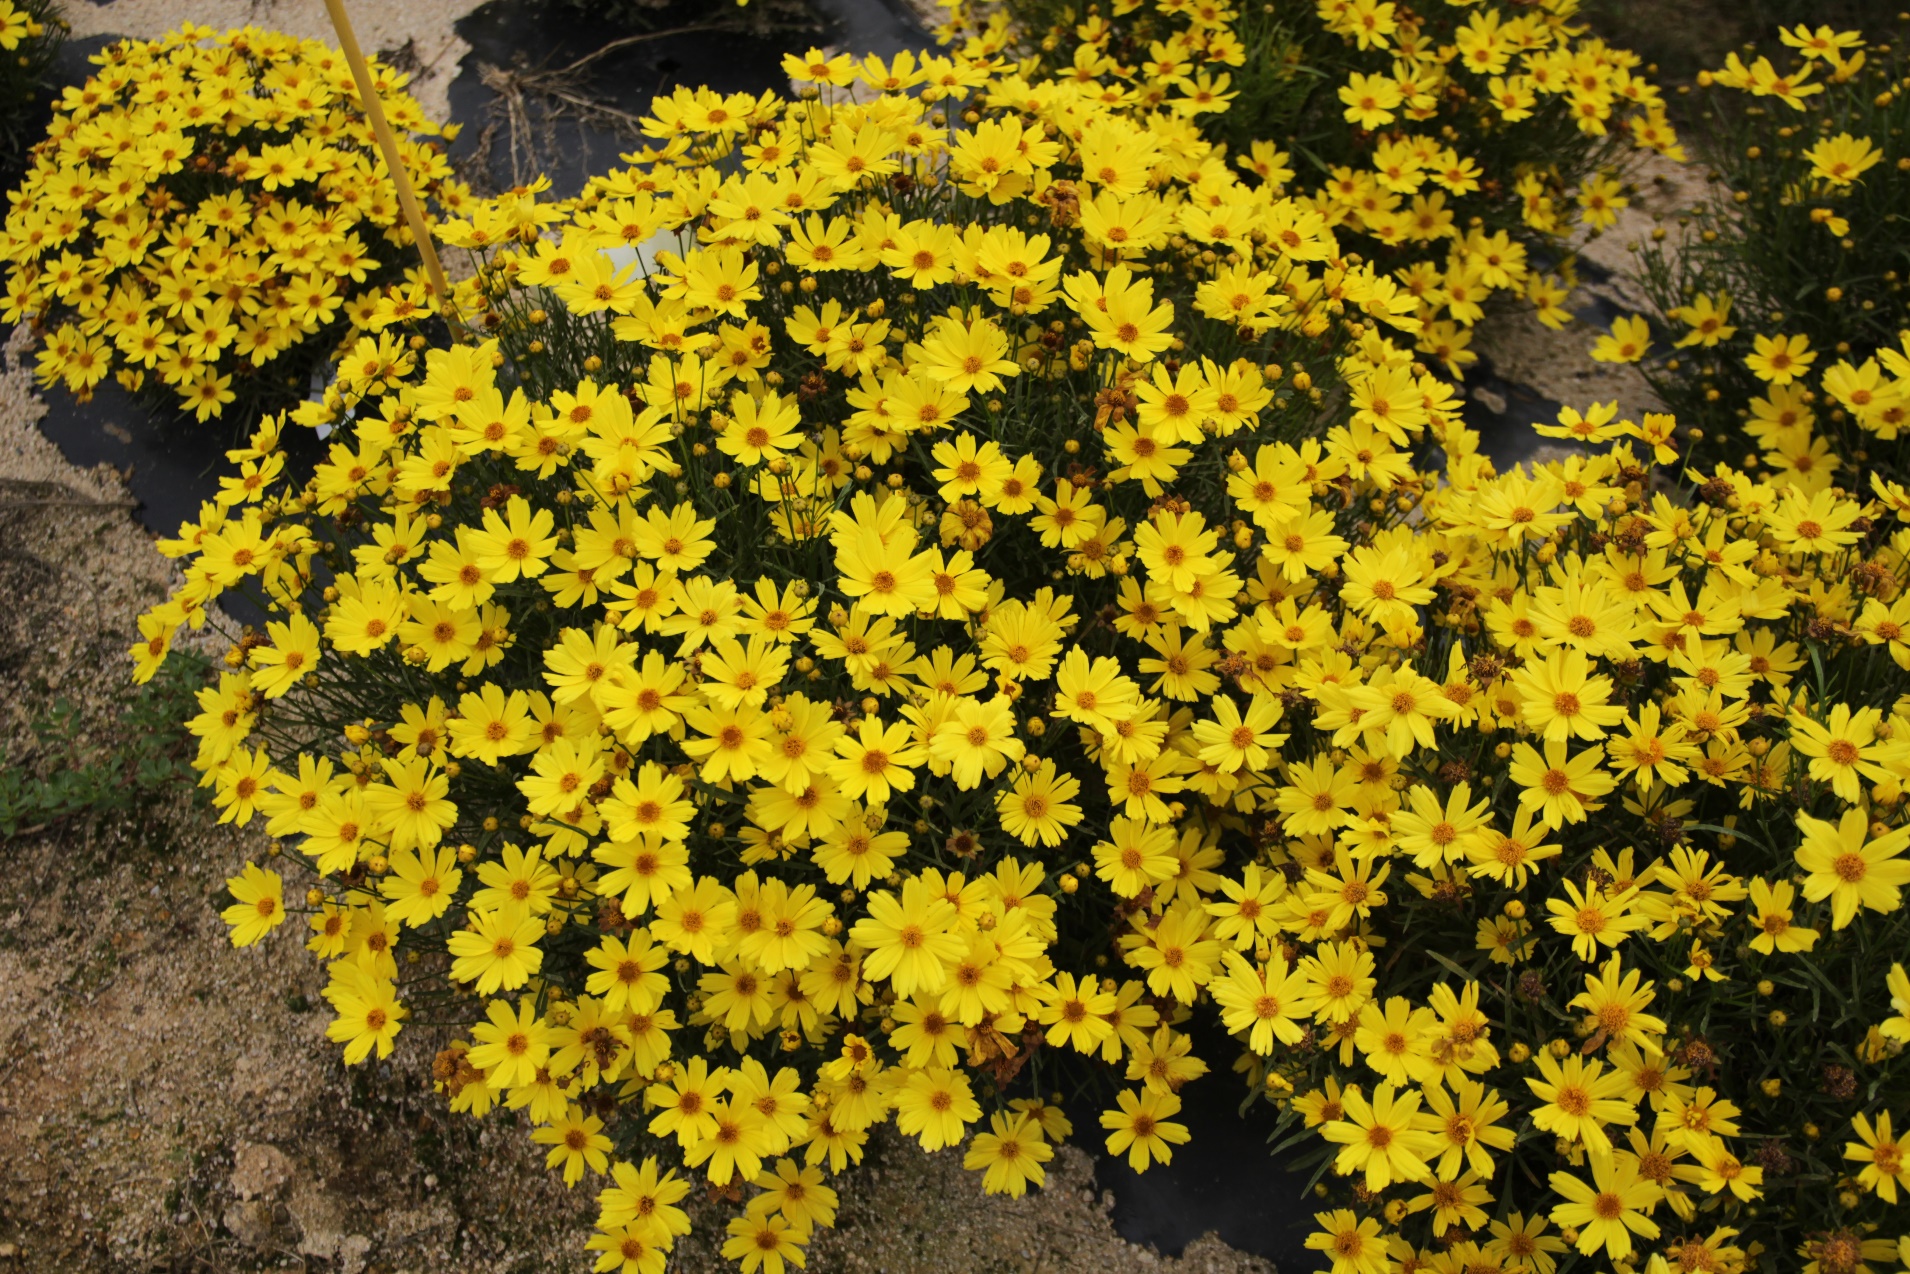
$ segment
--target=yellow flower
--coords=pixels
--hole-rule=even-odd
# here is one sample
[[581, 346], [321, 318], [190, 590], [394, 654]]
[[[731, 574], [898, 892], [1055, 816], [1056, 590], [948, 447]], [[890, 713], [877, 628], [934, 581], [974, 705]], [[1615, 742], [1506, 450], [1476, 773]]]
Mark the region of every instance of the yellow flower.
[[1211, 983], [1212, 992], [1229, 1032], [1247, 1035], [1248, 1047], [1260, 1055], [1272, 1054], [1274, 1039], [1286, 1044], [1296, 1044], [1304, 1035], [1298, 1017], [1305, 1012], [1306, 975], [1298, 971], [1290, 971], [1284, 958], [1276, 955], [1259, 967], [1249, 962], [1237, 952], [1228, 951], [1221, 957], [1228, 975]]
[[1624, 316], [1613, 321], [1610, 332], [1597, 338], [1590, 355], [1594, 362], [1631, 363], [1640, 360], [1648, 351], [1651, 343], [1648, 321], [1641, 316]]
[[1832, 930], [1847, 928], [1860, 908], [1888, 913], [1901, 904], [1900, 888], [1910, 882], [1910, 862], [1897, 858], [1910, 843], [1910, 827], [1896, 828], [1871, 840], [1869, 823], [1862, 810], [1849, 810], [1837, 824], [1799, 814], [1796, 822], [1804, 837], [1794, 854], [1798, 864], [1807, 874], [1802, 886], [1809, 901], [1832, 901]]
[[448, 846], [414, 852], [410, 850], [394, 852], [390, 859], [391, 874], [380, 882], [380, 891], [389, 901], [387, 916], [417, 928], [443, 915], [454, 902], [464, 874], [457, 867], [457, 851]]
[[1597, 740], [1626, 716], [1622, 707], [1608, 703], [1612, 686], [1608, 678], [1591, 672], [1591, 665], [1582, 653], [1572, 650], [1552, 650], [1543, 663], [1531, 661], [1510, 678], [1521, 696], [1521, 712], [1526, 722], [1551, 742], [1572, 739]]
[[214, 790], [213, 805], [221, 810], [218, 822], [244, 826], [249, 823], [256, 807], [267, 799], [267, 784], [273, 781], [274, 772], [265, 748], [250, 752], [242, 748], [237, 750], [211, 774]]
[[1350, 1209], [1339, 1209], [1331, 1212], [1315, 1214], [1315, 1221], [1323, 1228], [1309, 1235], [1305, 1241], [1306, 1248], [1326, 1253], [1332, 1260], [1331, 1274], [1383, 1274], [1394, 1267], [1377, 1217], [1359, 1217]]
[[1555, 829], [1586, 820], [1588, 814], [1602, 808], [1596, 799], [1607, 794], [1616, 786], [1615, 781], [1601, 770], [1599, 762], [1604, 758], [1604, 748], [1597, 745], [1568, 756], [1566, 741], [1546, 740], [1543, 755], [1529, 743], [1515, 744], [1510, 767], [1511, 779], [1521, 786], [1520, 808], [1537, 812], [1544, 826]]
[[1726, 1146], [1720, 1138], [1699, 1139], [1691, 1151], [1700, 1166], [1699, 1186], [1708, 1194], [1716, 1194], [1728, 1189], [1738, 1200], [1749, 1201], [1761, 1197], [1762, 1167], [1744, 1165]]
[[1567, 1008], [1583, 1008], [1594, 1031], [1608, 1043], [1632, 1043], [1655, 1055], [1661, 1051], [1655, 1037], [1661, 1037], [1667, 1029], [1663, 1019], [1644, 1011], [1652, 1003], [1654, 983], [1647, 981], [1641, 985], [1642, 972], [1635, 968], [1628, 973], [1623, 972], [1619, 958], [1615, 953], [1601, 968], [1598, 976], [1585, 976], [1585, 990], [1567, 1004]]
[[1180, 1099], [1173, 1094], [1144, 1089], [1138, 1096], [1129, 1089], [1117, 1093], [1117, 1109], [1102, 1112], [1100, 1126], [1110, 1131], [1106, 1141], [1108, 1153], [1116, 1155], [1126, 1153], [1129, 1165], [1136, 1172], [1144, 1172], [1155, 1160], [1165, 1164], [1172, 1161], [1171, 1145], [1187, 1143], [1191, 1135], [1185, 1126], [1169, 1119], [1181, 1109]]
[[1527, 1085], [1545, 1104], [1532, 1113], [1535, 1126], [1584, 1145], [1596, 1154], [1609, 1154], [1612, 1144], [1603, 1126], [1610, 1123], [1631, 1124], [1637, 1121], [1636, 1110], [1624, 1098], [1629, 1080], [1620, 1072], [1604, 1073], [1602, 1062], [1570, 1056], [1561, 1064], [1546, 1050], [1536, 1057], [1542, 1079], [1526, 1078]]
[[1710, 348], [1734, 336], [1737, 330], [1730, 322], [1731, 299], [1723, 294], [1715, 299], [1708, 294], [1699, 293], [1690, 303], [1670, 309], [1667, 314], [1685, 324], [1690, 330], [1675, 343], [1680, 348], [1698, 347]]
[[1302, 960], [1299, 969], [1308, 982], [1303, 1011], [1312, 1011], [1320, 1022], [1344, 1023], [1355, 1018], [1361, 1006], [1371, 997], [1376, 981], [1371, 975], [1376, 963], [1372, 953], [1351, 942], [1322, 945], [1315, 954]]
[[1578, 1230], [1577, 1251], [1589, 1256], [1603, 1248], [1610, 1260], [1624, 1260], [1634, 1251], [1633, 1233], [1646, 1240], [1658, 1238], [1660, 1228], [1648, 1215], [1663, 1194], [1659, 1187], [1637, 1176], [1637, 1158], [1621, 1151], [1615, 1155], [1591, 1156], [1592, 1185], [1567, 1172], [1552, 1172], [1549, 1185], [1566, 1201], [1554, 1206], [1549, 1214], [1555, 1223]]
[[1338, 98], [1346, 107], [1343, 118], [1363, 129], [1374, 130], [1393, 122], [1396, 117], [1394, 111], [1403, 100], [1399, 87], [1391, 78], [1380, 74], [1368, 75], [1353, 71], [1347, 83], [1338, 89]]
[[[983, 319], [964, 324], [945, 317], [937, 320], [922, 344], [913, 368], [920, 374], [944, 386], [949, 393], [991, 393], [1001, 389], [1005, 379], [1021, 375], [1021, 366], [1009, 357], [1010, 349], [1007, 337], [995, 323]], [[990, 491], [998, 486], [1009, 465], [1001, 460], [983, 488]], [[937, 459], [946, 444], [937, 444]], [[945, 485], [943, 499], [952, 499]]]
[[553, 1169], [561, 1167], [566, 1185], [573, 1187], [587, 1169], [599, 1173], [605, 1172], [609, 1164], [608, 1152], [612, 1149], [612, 1141], [602, 1133], [603, 1121], [593, 1115], [586, 1115], [580, 1106], [572, 1104], [560, 1120], [534, 1130], [531, 1137], [534, 1142], [552, 1147], [547, 1153], [546, 1166]]
[[409, 1013], [397, 1000], [395, 987], [390, 980], [347, 960], [340, 960], [331, 965], [331, 982], [321, 993], [339, 1015], [327, 1027], [327, 1038], [344, 1046], [343, 1055], [348, 1066], [361, 1062], [375, 1050], [381, 1059], [389, 1057], [395, 1046], [395, 1037]]
[[946, 966], [962, 955], [963, 941], [952, 931], [957, 914], [946, 898], [931, 896], [919, 877], [905, 880], [900, 900], [886, 889], [871, 896], [868, 903], [869, 915], [855, 924], [850, 936], [870, 953], [863, 964], [866, 975], [874, 979], [889, 979], [898, 995], [912, 995], [918, 987], [925, 991], [938, 991], [946, 984]]
[[316, 667], [320, 658], [320, 632], [303, 614], [294, 614], [288, 623], [269, 622], [266, 627], [271, 644], [254, 648], [250, 656], [254, 667], [253, 686], [268, 699], [281, 696]]
[[1750, 898], [1755, 912], [1750, 919], [1756, 934], [1750, 941], [1751, 947], [1763, 954], [1778, 952], [1792, 953], [1810, 950], [1819, 938], [1818, 931], [1794, 924], [1792, 905], [1796, 891], [1789, 881], [1769, 882], [1758, 876], [1750, 882]]
[[1379, 1192], [1395, 1182], [1424, 1180], [1433, 1174], [1426, 1160], [1438, 1147], [1432, 1135], [1414, 1128], [1421, 1097], [1417, 1090], [1398, 1091], [1390, 1081], [1377, 1084], [1370, 1100], [1357, 1089], [1348, 1088], [1343, 1095], [1345, 1117], [1324, 1124], [1320, 1129], [1323, 1139], [1342, 1146], [1334, 1161], [1334, 1170], [1341, 1175], [1362, 1174], [1367, 1189]]
[[1873, 146], [1869, 138], [1858, 138], [1845, 131], [1833, 137], [1822, 138], [1816, 144], [1802, 152], [1802, 157], [1811, 163], [1813, 177], [1841, 186], [1850, 185], [1883, 159], [1883, 154]]
[[1454, 1180], [1463, 1164], [1479, 1175], [1489, 1178], [1494, 1170], [1492, 1151], [1510, 1151], [1515, 1143], [1515, 1131], [1499, 1123], [1511, 1110], [1497, 1091], [1462, 1075], [1449, 1085], [1431, 1084], [1422, 1089], [1427, 1109], [1414, 1117], [1415, 1128], [1431, 1134], [1440, 1156], [1434, 1166], [1438, 1178]]
[[971, 790], [980, 787], [984, 778], [995, 779], [1009, 763], [1020, 761], [1027, 748], [1014, 734], [1016, 720], [1010, 704], [1004, 697], [998, 696], [986, 702], [965, 698], [931, 736], [927, 755], [931, 763], [947, 767], [959, 790]]
[[226, 886], [235, 901], [221, 912], [221, 917], [231, 929], [230, 939], [234, 947], [243, 947], [255, 944], [285, 920], [282, 879], [277, 873], [259, 868], [256, 864], [248, 862], [241, 875], [227, 879]]
[[1572, 938], [1574, 953], [1585, 962], [1596, 960], [1600, 944], [1616, 948], [1633, 932], [1647, 926], [1649, 918], [1631, 909], [1638, 893], [1636, 886], [1609, 895], [1597, 885], [1588, 885], [1582, 892], [1576, 882], [1568, 879], [1561, 882], [1567, 898], [1547, 898], [1546, 905], [1554, 931]]
[[1107, 881], [1119, 897], [1134, 898], [1151, 885], [1171, 878], [1178, 868], [1174, 852], [1175, 840], [1171, 829], [1124, 817], [1117, 817], [1110, 823], [1109, 840], [1097, 844], [1094, 849], [1098, 877]]
[[1784, 44], [1796, 49], [1807, 59], [1823, 59], [1839, 66], [1845, 61], [1845, 50], [1862, 48], [1864, 41], [1860, 31], [1837, 31], [1829, 25], [1821, 25], [1814, 30], [1800, 22], [1795, 28], [1779, 28], [1779, 37]]
[[1780, 335], [1771, 337], [1759, 334], [1754, 337], [1754, 352], [1745, 356], [1744, 363], [1761, 381], [1780, 386], [1788, 385], [1806, 375], [1818, 356], [1809, 347], [1808, 338], [1802, 334], [1791, 336]]
[[1583, 223], [1593, 230], [1604, 230], [1616, 224], [1618, 212], [1629, 205], [1630, 200], [1621, 193], [1622, 186], [1614, 177], [1598, 176], [1588, 180], [1582, 185], [1577, 197]]
[[664, 951], [650, 942], [648, 933], [636, 929], [627, 944], [610, 934], [587, 954], [587, 961], [595, 971], [589, 975], [585, 986], [591, 995], [601, 997], [606, 1011], [615, 1014], [626, 1008], [637, 1014], [648, 1013], [659, 1004], [668, 986], [668, 980], [658, 972], [668, 960]]
[[1051, 847], [1059, 844], [1069, 829], [1083, 819], [1082, 809], [1073, 802], [1080, 790], [1079, 781], [1058, 771], [1053, 761], [1044, 758], [1031, 774], [1024, 767], [1016, 776], [1011, 788], [997, 791], [995, 799], [997, 813], [1003, 828], [1026, 845], [1040, 844]]
[[1857, 1183], [1888, 1203], [1895, 1203], [1899, 1186], [1910, 1189], [1910, 1163], [1901, 1140], [1891, 1134], [1891, 1112], [1880, 1110], [1875, 1125], [1863, 1115], [1851, 1115], [1851, 1127], [1860, 1140], [1843, 1144], [1843, 1157], [1857, 1161], [1865, 1166], [1857, 1176]]
[[977, 1134], [970, 1143], [963, 1160], [965, 1169], [983, 1171], [983, 1186], [985, 1193], [1021, 1198], [1029, 1185], [1045, 1185], [1046, 1171], [1042, 1165], [1053, 1158], [1053, 1149], [1043, 1138], [1040, 1124], [1026, 1114], [1011, 1114], [998, 1111], [991, 1116], [989, 1131]]
[[1861, 801], [1863, 793], [1861, 779], [1884, 780], [1890, 772], [1875, 759], [1880, 753], [1874, 739], [1881, 715], [1874, 709], [1864, 708], [1853, 714], [1848, 704], [1833, 704], [1826, 722], [1800, 716], [1793, 718], [1790, 740], [1794, 751], [1811, 759], [1807, 770], [1812, 778], [1829, 783], [1837, 797], [1853, 805]]
[[530, 1082], [538, 1069], [547, 1062], [550, 1052], [550, 1029], [528, 1000], [521, 1003], [515, 1013], [507, 1002], [495, 999], [488, 1007], [487, 1020], [473, 1027], [472, 1033], [475, 1043], [467, 1055], [472, 1065], [485, 1071], [487, 1082], [496, 1087], [507, 1088]]
[[1405, 997], [1390, 997], [1383, 1008], [1371, 1000], [1361, 1008], [1353, 1041], [1368, 1066], [1396, 1085], [1422, 1084], [1438, 1072], [1431, 1059], [1431, 1028], [1435, 1015], [1427, 1008], [1414, 1009]]
[[1169, 996], [1187, 1005], [1196, 1001], [1198, 989], [1209, 982], [1223, 954], [1219, 943], [1207, 935], [1208, 919], [1203, 909], [1182, 903], [1167, 911], [1151, 929], [1138, 933], [1146, 940], [1130, 949], [1126, 958], [1130, 965], [1147, 970], [1147, 986], [1156, 996]]
[[447, 945], [452, 957], [451, 976], [455, 981], [473, 983], [480, 994], [488, 995], [498, 990], [516, 990], [542, 967], [544, 953], [536, 944], [544, 934], [544, 924], [531, 916], [527, 909], [513, 907], [473, 914], [466, 928], [452, 934]]
[[981, 1109], [972, 1096], [968, 1079], [957, 1070], [931, 1067], [925, 1070], [912, 1070], [895, 1098], [898, 1130], [907, 1135], [917, 1137], [924, 1149], [932, 1151], [959, 1144], [964, 1139], [966, 1124], [980, 1120]]
[[1886, 977], [1886, 986], [1890, 993], [1890, 1003], [1894, 1016], [1885, 1019], [1880, 1028], [1883, 1035], [1890, 1039], [1910, 1042], [1910, 975], [1901, 962], [1893, 963]]

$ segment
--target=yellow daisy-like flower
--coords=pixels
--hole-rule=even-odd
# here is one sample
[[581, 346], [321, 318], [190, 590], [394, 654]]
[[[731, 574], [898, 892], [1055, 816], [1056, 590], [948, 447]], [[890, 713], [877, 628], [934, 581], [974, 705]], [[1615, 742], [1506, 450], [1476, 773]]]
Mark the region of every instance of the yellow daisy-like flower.
[[278, 873], [262, 869], [248, 862], [241, 875], [227, 879], [226, 886], [235, 901], [221, 912], [221, 916], [230, 928], [230, 939], [234, 947], [251, 946], [284, 922], [283, 883]]
[[1806, 375], [1818, 356], [1809, 347], [1809, 340], [1804, 334], [1768, 336], [1759, 333], [1753, 338], [1754, 352], [1744, 357], [1744, 363], [1759, 380], [1778, 386], [1788, 385]]
[[1641, 360], [1649, 350], [1651, 342], [1648, 321], [1640, 316], [1625, 316], [1614, 321], [1609, 332], [1597, 339], [1590, 353], [1592, 361], [1614, 363], [1632, 363]]
[[1860, 908], [1881, 912], [1895, 911], [1901, 904], [1901, 888], [1910, 882], [1910, 861], [1897, 858], [1910, 844], [1910, 827], [1897, 828], [1872, 838], [1870, 825], [1862, 810], [1850, 810], [1835, 824], [1803, 814], [1796, 819], [1804, 839], [1795, 852], [1796, 862], [1807, 874], [1803, 883], [1804, 896], [1811, 901], [1831, 900], [1833, 931], [1848, 927]]

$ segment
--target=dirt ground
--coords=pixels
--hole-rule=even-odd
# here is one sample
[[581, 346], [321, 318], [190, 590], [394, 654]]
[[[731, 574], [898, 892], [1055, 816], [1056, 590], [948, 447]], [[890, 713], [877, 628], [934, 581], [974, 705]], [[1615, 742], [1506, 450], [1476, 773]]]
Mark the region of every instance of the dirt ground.
[[[267, 850], [263, 835], [216, 827], [182, 795], [123, 819], [69, 825], [0, 843], [0, 1165], [0, 1272], [309, 1270], [401, 1274], [588, 1270], [583, 1244], [595, 1209], [589, 1184], [567, 1191], [517, 1118], [450, 1118], [428, 1086], [429, 1058], [444, 1036], [422, 1025], [406, 1031], [390, 1064], [347, 1071], [327, 1040], [317, 969], [290, 924], [257, 949], [233, 950], [215, 910], [222, 879]], [[134, 616], [168, 588], [172, 568], [133, 519], [119, 475], [70, 467], [33, 423], [43, 409], [19, 368], [17, 340], [0, 366], [0, 681], [11, 689], [0, 712], [0, 748], [19, 756], [29, 717], [58, 694], [74, 699], [98, 736], [109, 735]], [[1174, 1261], [1116, 1235], [1085, 1154], [1063, 1150], [1047, 1189], [1018, 1202], [987, 1200], [953, 1153], [929, 1157], [909, 1142], [884, 1138], [843, 1187], [841, 1227], [817, 1240], [809, 1269], [900, 1274], [1061, 1271], [1265, 1274], [1272, 1266], [1205, 1239]], [[726, 1267], [700, 1236], [681, 1245], [673, 1269], [698, 1272]]]

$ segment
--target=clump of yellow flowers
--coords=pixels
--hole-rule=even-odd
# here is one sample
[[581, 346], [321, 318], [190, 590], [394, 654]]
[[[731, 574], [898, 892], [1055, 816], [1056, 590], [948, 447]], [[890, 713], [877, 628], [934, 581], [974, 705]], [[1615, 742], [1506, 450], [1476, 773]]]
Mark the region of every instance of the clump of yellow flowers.
[[[455, 1111], [523, 1113], [554, 1169], [599, 1191], [596, 1270], [656, 1274], [686, 1229], [692, 1189], [734, 1202], [723, 1253], [751, 1274], [797, 1266], [878, 1124], [961, 1156], [989, 1191], [1022, 1194], [1072, 1129], [1057, 1088], [1101, 1094], [1094, 1139], [1138, 1170], [1173, 1159], [1185, 1085], [1247, 1082], [1321, 1170], [1315, 1246], [1334, 1271], [1878, 1269], [1899, 1258], [1910, 1023], [1903, 888], [1910, 883], [1910, 492], [1889, 482], [1809, 488], [1717, 465], [1689, 482], [1669, 419], [1565, 410], [1558, 458], [1498, 474], [1459, 415], [1458, 394], [1417, 352], [1428, 302], [1352, 250], [1316, 202], [1223, 153], [1184, 114], [1084, 75], [1032, 81], [986, 48], [920, 58], [791, 57], [796, 99], [683, 89], [653, 105], [649, 145], [567, 203], [516, 190], [442, 227], [478, 264], [455, 298], [473, 337], [447, 347], [406, 326], [424, 299], [415, 280], [377, 302], [327, 394], [236, 448], [220, 496], [162, 547], [182, 561], [184, 586], [140, 621], [137, 676], [240, 593], [273, 617], [239, 634], [189, 726], [221, 821], [264, 824], [279, 850], [230, 879], [232, 940], [267, 939], [289, 918], [329, 972], [330, 1034], [352, 1064], [391, 1056], [413, 1013], [467, 1024], [434, 1057], [434, 1081]], [[281, 430], [321, 428], [330, 453], [311, 475], [287, 472]]]
[[1622, 182], [1630, 157], [1648, 151], [1685, 157], [1657, 86], [1644, 75], [1638, 56], [1584, 35], [1573, 0], [1518, 4], [1446, 3], [1412, 6], [1379, 0], [1321, 0], [1311, 5], [1113, 2], [1077, 7], [1048, 0], [1005, 0], [999, 5], [942, 0], [950, 18], [938, 34], [975, 56], [1007, 50], [1027, 55], [1009, 81], [1016, 96], [1038, 103], [1072, 83], [1091, 82], [1098, 97], [1168, 114], [1233, 149], [1226, 161], [1275, 185], [1399, 282], [1419, 303], [1425, 321], [1414, 348], [1456, 375], [1478, 358], [1470, 348], [1474, 326], [1496, 302], [1523, 301], [1550, 327], [1571, 321], [1564, 303], [1575, 282], [1566, 241], [1576, 228], [1607, 229], [1627, 202]]
[[1700, 428], [1704, 452], [1816, 491], [1838, 482], [1861, 482], [1871, 470], [1899, 480], [1910, 473], [1904, 437], [1910, 417], [1910, 350], [1900, 335], [1909, 322], [1898, 216], [1910, 196], [1910, 152], [1903, 140], [1910, 113], [1903, 82], [1910, 65], [1901, 48], [1854, 30], [1804, 24], [1780, 30], [1778, 49], [1730, 55], [1725, 66], [1703, 76], [1703, 100], [1716, 128], [1716, 201], [1656, 231], [1640, 257], [1640, 278], [1658, 311], [1659, 337], [1638, 318], [1623, 361], [1646, 358], [1647, 377], [1683, 423]]
[[[415, 251], [345, 61], [333, 47], [252, 28], [215, 35], [190, 24], [156, 41], [120, 41], [91, 57], [102, 69], [82, 86], [67, 88], [21, 187], [12, 193], [0, 248], [8, 272], [2, 316], [10, 323], [29, 320], [44, 339], [36, 371], [41, 382], [87, 397], [108, 375], [204, 422], [232, 409], [250, 413], [299, 401], [339, 340], [369, 319], [385, 285], [403, 278]], [[416, 188], [454, 209], [464, 195], [435, 136], [449, 132], [426, 119], [396, 70], [374, 67], [384, 109], [401, 135], [404, 162]]]

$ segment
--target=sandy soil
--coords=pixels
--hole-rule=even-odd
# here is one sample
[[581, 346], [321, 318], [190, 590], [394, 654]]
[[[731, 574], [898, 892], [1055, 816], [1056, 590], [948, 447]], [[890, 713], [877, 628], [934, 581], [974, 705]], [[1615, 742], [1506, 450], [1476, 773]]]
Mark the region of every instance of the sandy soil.
[[[409, 1028], [390, 1065], [347, 1072], [324, 1035], [318, 971], [289, 925], [261, 947], [239, 952], [229, 946], [215, 906], [222, 879], [268, 850], [262, 835], [217, 827], [182, 794], [127, 819], [73, 824], [0, 844], [0, 1222], [0, 1271], [299, 1270], [402, 1274], [588, 1270], [583, 1244], [594, 1209], [589, 1185], [566, 1191], [518, 1119], [450, 1117], [425, 1081], [441, 1033]], [[0, 748], [18, 753], [30, 715], [59, 694], [75, 700], [98, 737], [109, 737], [134, 616], [169, 587], [173, 570], [135, 521], [119, 474], [73, 468], [35, 426], [44, 409], [20, 368], [18, 336], [0, 358], [0, 680], [13, 689], [0, 716]], [[1171, 1261], [1116, 1235], [1085, 1154], [1066, 1148], [1053, 1165], [1050, 1188], [1017, 1202], [985, 1200], [954, 1154], [927, 1156], [911, 1143], [886, 1137], [843, 1186], [842, 1226], [818, 1240], [810, 1270], [934, 1274], [990, 1270], [1268, 1274], [1272, 1266], [1206, 1239]], [[672, 1269], [700, 1272], [724, 1268], [702, 1235], [684, 1244]]]

